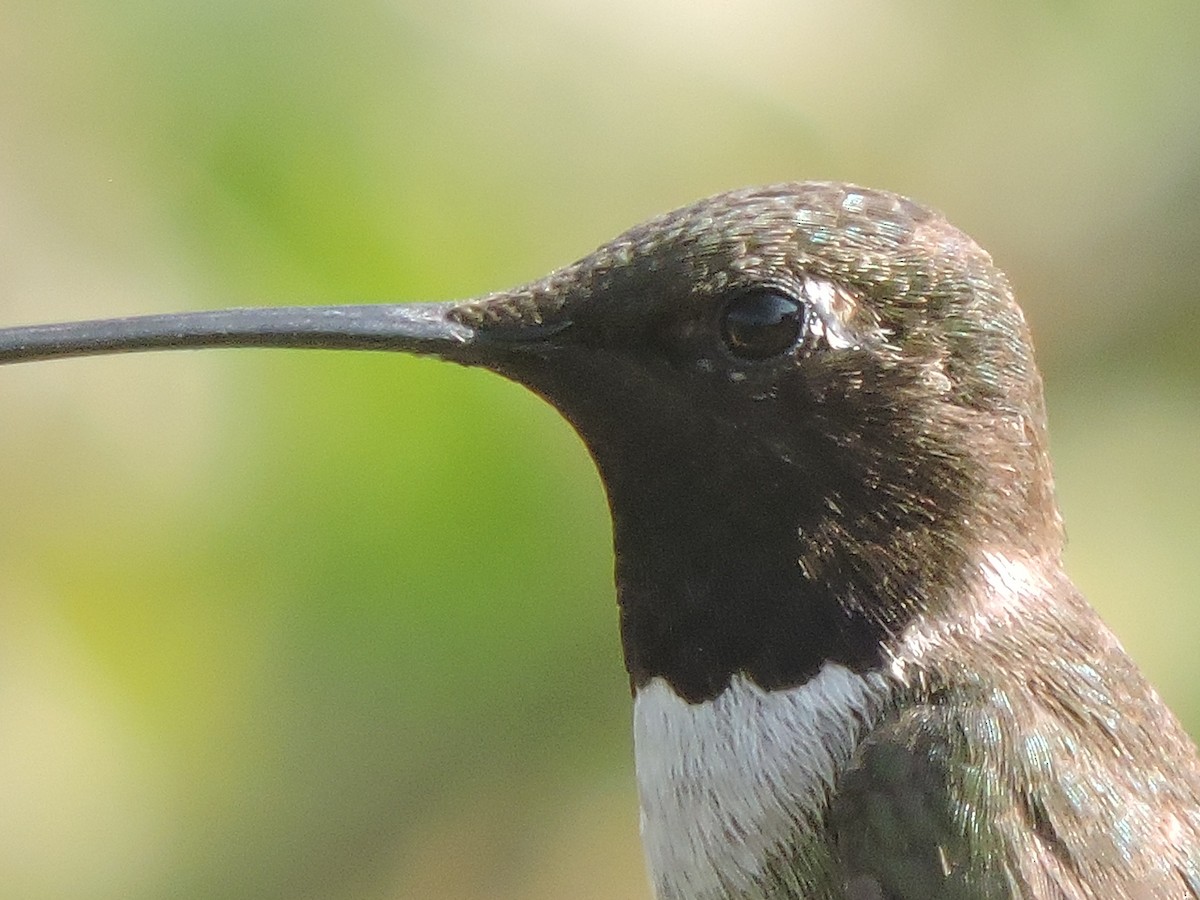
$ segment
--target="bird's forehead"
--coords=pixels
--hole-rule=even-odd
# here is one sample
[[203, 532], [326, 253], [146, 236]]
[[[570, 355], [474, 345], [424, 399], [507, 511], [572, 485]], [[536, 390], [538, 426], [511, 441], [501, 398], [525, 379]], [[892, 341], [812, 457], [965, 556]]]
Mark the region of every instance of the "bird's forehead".
[[990, 259], [972, 240], [930, 209], [896, 194], [837, 183], [807, 182], [746, 189], [713, 196], [637, 225], [583, 259], [532, 284], [465, 304], [460, 316], [475, 326], [552, 323], [577, 303], [623, 296], [643, 303], [647, 294], [710, 295], [739, 285], [764, 283], [798, 288], [815, 278], [837, 285], [848, 296], [880, 294], [897, 298], [925, 295], [939, 283], [966, 281], [963, 274], [982, 265], [990, 270]]
[[582, 263], [602, 278], [622, 270], [648, 278], [672, 278], [692, 289], [723, 288], [732, 281], [797, 280], [814, 275], [863, 289], [886, 287], [902, 295], [940, 280], [952, 279], [982, 263], [990, 268], [990, 260], [977, 244], [931, 209], [895, 194], [843, 184], [818, 182], [774, 185], [719, 194], [638, 225], [603, 247]]
[[[893, 251], [911, 243], [919, 228], [925, 223], [941, 221], [933, 212], [897, 195], [840, 184], [806, 183], [769, 186], [721, 194], [669, 214], [638, 229], [648, 237], [648, 252], [660, 252], [653, 237], [655, 233], [703, 248], [720, 247], [732, 250], [736, 258], [758, 254], [807, 260], [831, 255], [841, 257], [869, 251]], [[674, 219], [677, 226], [663, 228]]]

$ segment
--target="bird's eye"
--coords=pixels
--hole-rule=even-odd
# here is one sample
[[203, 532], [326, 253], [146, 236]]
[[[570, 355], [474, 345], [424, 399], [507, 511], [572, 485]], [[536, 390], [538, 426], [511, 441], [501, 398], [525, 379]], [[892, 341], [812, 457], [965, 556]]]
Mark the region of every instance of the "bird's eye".
[[722, 315], [722, 336], [729, 351], [735, 356], [746, 359], [759, 360], [782, 354], [794, 346], [800, 337], [803, 324], [802, 304], [775, 290], [763, 289], [742, 294], [728, 303]]

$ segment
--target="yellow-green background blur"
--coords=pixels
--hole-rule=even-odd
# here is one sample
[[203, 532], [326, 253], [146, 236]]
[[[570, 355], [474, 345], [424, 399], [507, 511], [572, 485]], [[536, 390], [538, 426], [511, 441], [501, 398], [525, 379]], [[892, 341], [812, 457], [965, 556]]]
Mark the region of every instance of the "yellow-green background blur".
[[[1200, 3], [1059, 2], [1051, 3], [549, 0], [527, 3], [274, 0], [4, 0], [0, 8], [0, 324], [243, 304], [453, 298], [508, 286], [570, 261], [642, 218], [730, 186], [790, 179], [840, 178], [902, 191], [937, 206], [984, 244], [1011, 276], [1031, 318], [1048, 384], [1053, 442], [1075, 576], [1194, 732], [1200, 729], [1200, 287]], [[209, 351], [35, 364], [0, 372], [0, 898], [401, 900], [645, 898], [603, 493], [582, 446], [555, 414], [521, 389], [481, 372], [387, 355]]]

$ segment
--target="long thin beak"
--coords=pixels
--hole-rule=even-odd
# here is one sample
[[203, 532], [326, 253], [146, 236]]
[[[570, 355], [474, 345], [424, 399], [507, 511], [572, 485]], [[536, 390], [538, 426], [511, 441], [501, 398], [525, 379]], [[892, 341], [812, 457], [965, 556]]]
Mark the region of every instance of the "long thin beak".
[[0, 329], [0, 364], [47, 359], [154, 350], [219, 347], [274, 347], [324, 349], [380, 350], [427, 354], [470, 364], [477, 331], [450, 318], [449, 314], [459, 303], [383, 304], [334, 306], [241, 308], [5, 328]]

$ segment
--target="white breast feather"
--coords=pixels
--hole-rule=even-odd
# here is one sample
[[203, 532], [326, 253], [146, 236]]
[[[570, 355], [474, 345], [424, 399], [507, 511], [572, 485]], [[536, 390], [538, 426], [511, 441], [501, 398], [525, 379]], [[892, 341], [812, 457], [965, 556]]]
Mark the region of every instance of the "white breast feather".
[[691, 705], [679, 697], [664, 679], [656, 678], [638, 690], [634, 705], [635, 754], [642, 813], [642, 835], [650, 873], [659, 900], [694, 900], [750, 896], [764, 861], [785, 852], [804, 828], [804, 817], [823, 807], [836, 777], [845, 767], [887, 693], [887, 683], [881, 674], [859, 675], [840, 665], [828, 663], [803, 686], [767, 692], [738, 674], [715, 700]]

